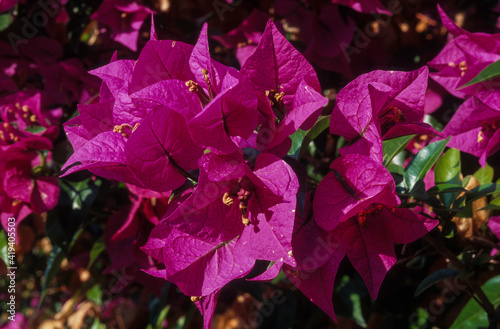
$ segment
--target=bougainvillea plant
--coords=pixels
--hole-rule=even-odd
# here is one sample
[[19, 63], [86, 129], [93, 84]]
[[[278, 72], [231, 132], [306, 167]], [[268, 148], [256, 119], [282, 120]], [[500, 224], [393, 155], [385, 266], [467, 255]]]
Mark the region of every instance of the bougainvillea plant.
[[[468, 31], [445, 3], [418, 12], [416, 26], [407, 24], [408, 6], [390, 1], [333, 1], [277, 0], [268, 5], [243, 4], [239, 1], [214, 1], [212, 13], [193, 19], [207, 8], [165, 1], [108, 0], [77, 4], [73, 1], [36, 5], [13, 1], [0, 6], [0, 36], [12, 44], [0, 42], [0, 208], [0, 272], [15, 266], [36, 274], [16, 280], [30, 303], [18, 303], [17, 314], [6, 307], [5, 328], [47, 327], [96, 328], [132, 327], [165, 328], [283, 328], [326, 327], [349, 319], [351, 327], [370, 327], [368, 322], [403, 328], [500, 326], [499, 226], [500, 194], [498, 159], [500, 147], [500, 59], [499, 34]], [[392, 58], [376, 59], [392, 33], [422, 33], [422, 39], [440, 41], [441, 48], [416, 54], [404, 65]], [[38, 27], [32, 36], [26, 36], [24, 23]], [[312, 316], [289, 316], [302, 310], [315, 310]], [[37, 25], [36, 10], [47, 17], [46, 23]], [[191, 321], [196, 307], [203, 316]], [[1, 299], [12, 299], [10, 289]], [[18, 19], [23, 13], [33, 21]], [[35, 267], [45, 261], [44, 271]]]
[[[66, 173], [84, 169], [110, 179], [116, 179], [156, 191], [191, 191], [152, 231], [143, 251], [158, 261], [160, 268], [146, 272], [174, 283], [195, 302], [205, 318], [205, 327], [209, 328], [220, 290], [231, 281], [248, 275], [257, 261], [271, 262], [268, 270], [275, 276], [284, 264], [304, 293], [334, 318], [332, 297], [321, 298], [324, 293], [299, 282], [303, 264], [297, 263], [292, 246], [293, 229], [297, 210], [298, 178], [290, 166], [281, 159], [290, 149], [291, 137], [298, 129], [309, 130], [328, 101], [320, 93], [320, 87], [314, 69], [269, 20], [254, 51], [246, 60], [240, 71], [225, 66], [210, 58], [206, 24], [194, 48], [180, 42], [151, 40], [148, 46], [154, 49], [173, 48], [167, 53], [156, 53], [167, 74], [155, 77], [158, 81], [141, 89], [140, 82], [134, 85], [135, 93], [130, 93], [132, 81], [148, 81], [147, 70], [134, 74], [135, 69], [155, 64], [140, 62], [149, 59], [148, 54], [140, 55], [137, 62], [119, 60], [95, 71], [111, 95], [98, 103], [83, 106], [78, 125], [67, 127], [72, 134], [78, 129], [81, 139], [99, 126], [106, 128], [75, 151], [66, 165], [81, 162]], [[401, 206], [394, 179], [383, 163], [384, 155], [383, 141], [415, 134], [433, 136], [441, 135], [431, 126], [422, 121], [428, 69], [423, 67], [415, 72], [375, 71], [359, 77], [339, 92], [330, 120], [332, 133], [344, 137], [348, 144], [339, 150], [341, 155], [331, 166], [331, 170], [320, 183], [315, 192], [311, 219], [339, 245], [329, 261], [314, 271], [322, 271], [316, 283], [332, 294], [335, 275], [342, 256], [346, 255], [363, 278], [374, 300], [387, 273], [395, 263], [394, 243], [407, 244], [419, 239], [438, 225], [438, 221]], [[451, 135], [459, 132], [448, 128], [443, 132]], [[263, 272], [258, 279], [274, 279]]]

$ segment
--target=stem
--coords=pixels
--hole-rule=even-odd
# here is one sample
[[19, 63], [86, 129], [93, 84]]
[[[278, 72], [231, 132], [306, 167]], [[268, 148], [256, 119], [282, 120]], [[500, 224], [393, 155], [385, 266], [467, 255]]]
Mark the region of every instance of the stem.
[[496, 329], [497, 325], [500, 321], [500, 317], [498, 312], [496, 311], [494, 305], [490, 301], [478, 283], [470, 278], [469, 277], [466, 281], [469, 286], [477, 296], [481, 302], [481, 307], [487, 312], [488, 316], [489, 325], [489, 329]]
[[174, 166], [179, 173], [185, 177], [197, 183], [198, 181], [198, 179], [186, 171], [175, 163], [174, 162]]
[[[478, 283], [471, 278], [467, 278], [465, 282], [477, 298], [478, 303], [484, 310], [488, 314], [489, 324], [489, 329], [493, 329], [497, 328], [497, 324], [500, 323], [500, 313], [496, 311], [494, 305], [490, 301]], [[434, 235], [432, 231], [423, 238], [423, 239], [434, 247], [438, 252], [444, 256], [460, 271], [464, 266], [459, 260], [454, 253], [449, 250], [440, 239]]]

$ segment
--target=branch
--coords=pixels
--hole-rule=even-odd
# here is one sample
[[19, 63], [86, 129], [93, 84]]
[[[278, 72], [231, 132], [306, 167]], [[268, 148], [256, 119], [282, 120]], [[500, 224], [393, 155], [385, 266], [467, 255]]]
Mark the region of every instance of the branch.
[[[488, 298], [478, 283], [471, 278], [467, 278], [465, 282], [477, 298], [478, 299], [474, 298], [478, 303], [485, 311], [488, 315], [489, 324], [489, 329], [497, 329], [497, 327], [500, 322], [500, 313], [496, 311], [494, 306]], [[441, 254], [445, 257], [460, 271], [464, 266], [459, 260], [456, 255], [447, 248], [442, 241], [434, 232], [430, 232], [430, 233], [423, 237], [423, 239], [435, 248], [437, 252]]]

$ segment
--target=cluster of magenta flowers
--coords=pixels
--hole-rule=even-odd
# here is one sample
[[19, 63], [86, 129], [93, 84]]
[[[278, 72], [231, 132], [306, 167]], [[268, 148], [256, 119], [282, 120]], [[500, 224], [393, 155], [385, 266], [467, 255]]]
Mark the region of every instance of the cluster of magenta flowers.
[[[16, 217], [16, 226], [31, 213], [43, 214], [54, 208], [58, 203], [60, 188], [56, 174], [57, 170], [52, 157], [55, 144], [60, 132], [60, 123], [64, 110], [64, 106], [78, 102], [87, 102], [96, 91], [99, 81], [87, 74], [84, 64], [76, 58], [66, 58], [63, 47], [57, 40], [46, 37], [36, 37], [31, 39], [29, 45], [22, 43], [13, 47], [7, 43], [0, 41], [0, 171], [2, 175], [2, 181], [0, 185], [0, 216], [3, 227], [7, 228], [8, 217]], [[57, 17], [65, 17], [66, 12], [62, 9]]]
[[[14, 94], [0, 98], [0, 115], [1, 119], [0, 128], [0, 169], [4, 175], [0, 191], [1, 223], [7, 229], [8, 217], [16, 217], [19, 222], [32, 212], [41, 214], [51, 209], [58, 203], [59, 187], [57, 178], [50, 174], [51, 152], [53, 147], [52, 142], [58, 135], [58, 127], [54, 125], [58, 122], [62, 112], [60, 108], [49, 110], [42, 110], [41, 99], [41, 94], [35, 90], [18, 92]], [[37, 131], [29, 128], [37, 128]]]
[[457, 97], [465, 99], [443, 131], [444, 137], [453, 136], [447, 145], [478, 157], [481, 165], [485, 167], [487, 157], [500, 150], [500, 80], [494, 79], [466, 87], [462, 87], [481, 72], [484, 68], [500, 59], [500, 34], [493, 35], [482, 33], [471, 33], [462, 29], [447, 17], [442, 9], [438, 7], [445, 27], [455, 36], [445, 47], [438, 56], [429, 63], [430, 67], [435, 68], [438, 72], [431, 74], [432, 78], [444, 87], [449, 92]]
[[[132, 237], [137, 230], [147, 233], [134, 241], [132, 253], [144, 272], [176, 284], [182, 292], [192, 298], [204, 316], [205, 327], [209, 328], [220, 290], [231, 281], [242, 278], [265, 281], [273, 279], [282, 270], [291, 282], [331, 317], [335, 317], [332, 301], [335, 275], [342, 259], [346, 256], [362, 277], [372, 297], [376, 298], [383, 280], [397, 260], [393, 245], [412, 243], [434, 228], [439, 221], [401, 207], [394, 180], [383, 163], [383, 141], [407, 135], [426, 135], [438, 139], [451, 136], [450, 146], [480, 157], [481, 164], [485, 165], [486, 157], [500, 149], [500, 112], [497, 106], [498, 91], [465, 88], [455, 95], [468, 98], [441, 134], [422, 120], [429, 73], [426, 66], [411, 72], [375, 71], [359, 76], [339, 92], [331, 117], [330, 132], [347, 140], [338, 157], [330, 166], [331, 170], [319, 184], [313, 196], [308, 192], [303, 203], [297, 197], [305, 189], [291, 159], [286, 156], [292, 144], [290, 137], [299, 129], [307, 130], [314, 126], [328, 100], [323, 96], [315, 71], [302, 54], [291, 45], [272, 21], [268, 21], [263, 34], [245, 57], [240, 71], [219, 63], [210, 57], [206, 24], [194, 46], [177, 41], [157, 40], [153, 25], [150, 39], [136, 61], [113, 58], [109, 64], [90, 72], [102, 80], [99, 98], [88, 104], [79, 106], [79, 115], [65, 124], [65, 131], [75, 150], [63, 169], [66, 175], [85, 169], [96, 175], [127, 183], [135, 195], [130, 208], [115, 214], [106, 230], [106, 241], [115, 243]], [[442, 13], [447, 28], [456, 36], [430, 65], [439, 71], [430, 75], [452, 93], [495, 59], [491, 47], [498, 38], [489, 35], [468, 33], [457, 27]], [[119, 216], [127, 217], [123, 226], [117, 225]], [[142, 201], [151, 197], [158, 201], [154, 205]], [[457, 51], [471, 51], [479, 60], [470, 60], [471, 54]], [[148, 219], [138, 222], [138, 212]], [[155, 216], [158, 206], [163, 217]]]
[[1, 220], [3, 227], [7, 228], [8, 217], [16, 217], [16, 226], [32, 212], [42, 214], [55, 207], [59, 196], [59, 184], [55, 174], [52, 156], [55, 141], [59, 135], [59, 125], [63, 112], [63, 105], [74, 102], [86, 102], [92, 92], [94, 81], [87, 74], [81, 62], [73, 58], [65, 59], [62, 45], [55, 40], [44, 37], [32, 38], [30, 48], [23, 44], [19, 45], [18, 54], [8, 43], [0, 42], [0, 87], [0, 170], [2, 174], [2, 182], [0, 186], [0, 198]]

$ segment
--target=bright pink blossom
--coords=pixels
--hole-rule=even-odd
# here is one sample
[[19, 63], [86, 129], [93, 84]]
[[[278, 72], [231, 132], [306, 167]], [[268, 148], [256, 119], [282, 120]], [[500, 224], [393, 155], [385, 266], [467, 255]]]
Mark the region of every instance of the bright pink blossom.
[[57, 179], [51, 176], [47, 167], [50, 160], [50, 152], [45, 155], [41, 158], [39, 152], [52, 149], [52, 144], [50, 140], [44, 137], [35, 136], [31, 137], [27, 137], [13, 144], [0, 147], [0, 172], [2, 172], [2, 179], [0, 191], [0, 203], [2, 204], [1, 215], [2, 224], [7, 228], [7, 220], [9, 216], [16, 216], [16, 226], [20, 223], [21, 219], [33, 211], [40, 214], [46, 212], [55, 207], [58, 201], [59, 191], [59, 185]]
[[446, 137], [453, 136], [448, 144], [449, 147], [455, 148], [478, 157], [480, 163], [484, 168], [488, 156], [492, 155], [500, 149], [500, 106], [498, 106], [500, 99], [500, 92], [490, 92], [484, 91], [473, 96], [465, 101], [458, 109], [441, 134]]
[[408, 209], [396, 208], [400, 202], [395, 193], [395, 184], [387, 169], [379, 163], [365, 156], [359, 155], [347, 155], [341, 157], [332, 163], [333, 172], [329, 173], [321, 182], [316, 192], [314, 200], [314, 214], [317, 224], [328, 231], [346, 253], [348, 258], [363, 278], [373, 299], [375, 299], [381, 284], [387, 273], [397, 260], [394, 251], [393, 243], [409, 243], [421, 237], [437, 225], [438, 221], [430, 219]]
[[271, 21], [269, 21], [257, 48], [247, 60], [241, 69], [241, 73], [253, 83], [256, 94], [259, 100], [258, 104], [261, 115], [259, 121], [261, 125], [256, 141], [255, 149], [264, 150], [275, 149], [275, 154], [284, 155], [290, 146], [289, 136], [299, 128], [306, 130], [311, 128], [321, 112], [322, 106], [326, 105], [327, 101], [321, 94], [321, 89], [314, 69], [305, 59], [285, 38]]
[[500, 60], [500, 34], [471, 33], [460, 28], [450, 19], [442, 9], [438, 5], [438, 8], [443, 24], [455, 38], [451, 39], [442, 51], [432, 60], [428, 63], [430, 67], [439, 71], [429, 75], [440, 84], [450, 93], [457, 97], [466, 98], [481, 91], [486, 90], [498, 89], [499, 85], [497, 79], [484, 82], [464, 88], [458, 89], [474, 78], [478, 74], [486, 67], [494, 62]]
[[98, 22], [107, 26], [111, 29], [111, 37], [116, 41], [122, 44], [133, 51], [137, 51], [137, 42], [139, 34], [139, 31], [145, 19], [154, 12], [143, 5], [140, 1], [128, 0], [104, 0], [98, 10], [90, 17], [98, 21]]
[[[165, 270], [153, 273], [175, 283], [185, 294], [206, 299], [214, 298], [218, 291], [231, 280], [243, 277], [249, 273], [257, 259], [284, 262], [295, 266], [292, 250], [291, 241], [295, 212], [298, 183], [292, 170], [285, 162], [269, 154], [262, 154], [258, 156], [253, 170], [238, 157], [219, 156], [211, 152], [200, 159], [200, 179], [195, 191], [154, 229], [147, 244], [142, 248], [145, 252], [165, 264]], [[206, 318], [212, 314], [204, 314]]]
[[347, 145], [340, 150], [341, 154], [361, 154], [372, 157], [378, 161], [382, 161], [382, 140], [412, 134], [427, 134], [434, 135], [439, 134], [429, 125], [423, 122], [425, 93], [427, 86], [428, 70], [425, 66], [420, 69], [411, 72], [389, 71], [374, 71], [362, 75], [352, 81], [338, 93], [335, 107], [332, 113], [330, 132], [342, 136], [348, 141]]

